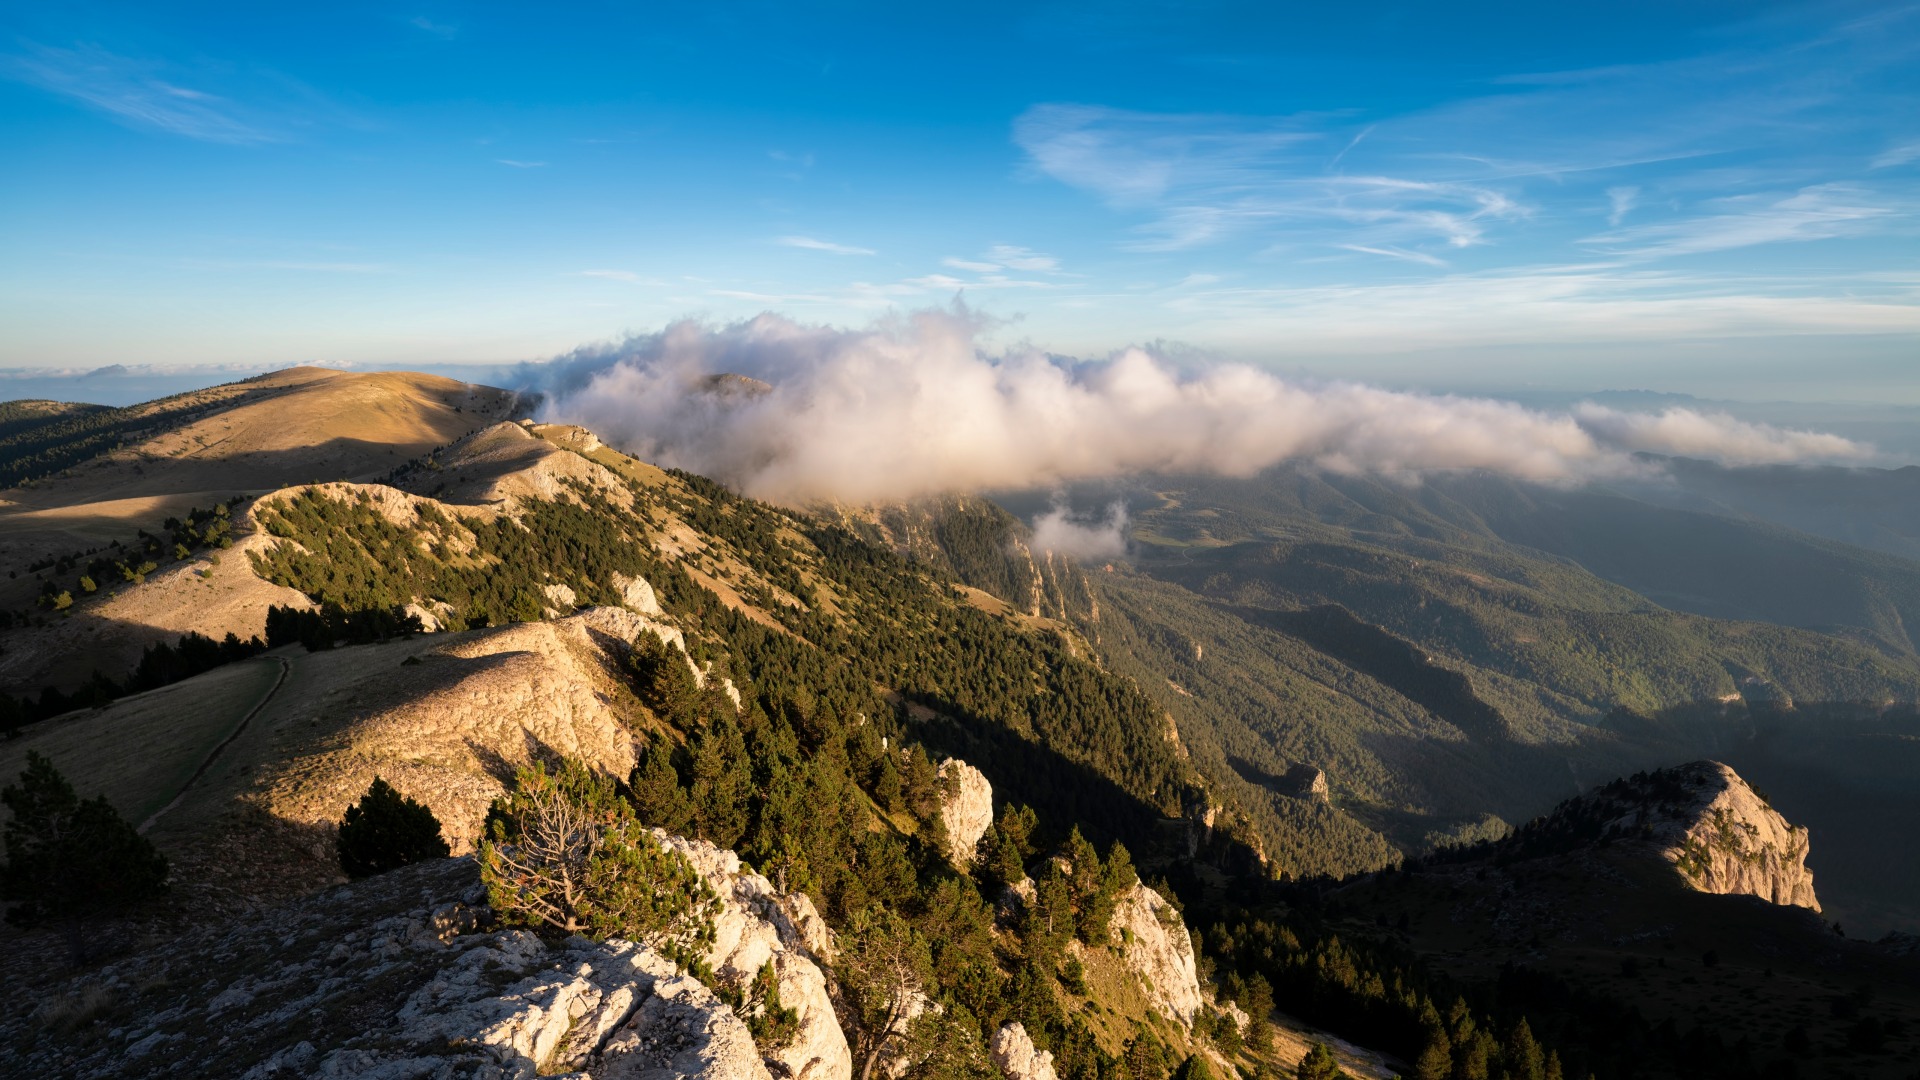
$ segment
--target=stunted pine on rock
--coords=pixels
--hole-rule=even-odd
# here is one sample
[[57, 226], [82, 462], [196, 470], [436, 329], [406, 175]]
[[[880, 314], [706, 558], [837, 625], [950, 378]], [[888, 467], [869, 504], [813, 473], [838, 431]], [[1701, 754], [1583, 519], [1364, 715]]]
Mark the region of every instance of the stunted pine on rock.
[[506, 924], [587, 936], [633, 940], [656, 950], [684, 968], [695, 968], [714, 939], [714, 919], [720, 900], [684, 856], [668, 848], [640, 824], [609, 778], [598, 776], [577, 762], [568, 762], [555, 774], [541, 764], [518, 772], [515, 790], [495, 803], [489, 814], [487, 839], [479, 847], [480, 870], [491, 906]]

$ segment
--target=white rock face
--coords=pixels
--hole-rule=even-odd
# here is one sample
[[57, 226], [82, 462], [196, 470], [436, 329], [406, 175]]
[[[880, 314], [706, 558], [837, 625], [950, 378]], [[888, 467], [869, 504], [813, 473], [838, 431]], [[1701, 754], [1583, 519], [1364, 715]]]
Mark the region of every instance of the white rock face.
[[637, 576], [631, 577], [616, 571], [611, 578], [613, 587], [621, 593], [623, 605], [639, 614], [658, 617], [665, 614], [658, 601], [654, 589], [644, 577]]
[[1140, 978], [1149, 1003], [1159, 1012], [1190, 1027], [1202, 1003], [1191, 939], [1179, 914], [1161, 895], [1137, 882], [1119, 898], [1111, 926], [1121, 941], [1122, 955], [1128, 967]]
[[[474, 1075], [529, 1076], [590, 1068], [601, 1077], [699, 1076], [711, 1080], [771, 1080], [745, 1025], [711, 991], [655, 953], [629, 942], [594, 943], [575, 938], [552, 952], [532, 933], [510, 930], [468, 950], [414, 993], [399, 1013], [401, 1041], [422, 1047], [457, 1047], [494, 1060], [498, 1072], [476, 1069]], [[362, 1076], [395, 1063], [370, 1059], [366, 1051], [344, 1049], [321, 1059], [313, 1076]], [[504, 973], [529, 972], [499, 991], [488, 993]]]
[[1037, 1050], [1021, 1023], [1013, 1022], [1004, 1025], [996, 1032], [990, 1045], [991, 1055], [1008, 1080], [1057, 1080], [1051, 1052]]
[[541, 591], [552, 609], [561, 614], [571, 613], [576, 608], [577, 596], [571, 587], [563, 583], [551, 583], [541, 587]]
[[830, 932], [805, 896], [782, 897], [764, 876], [743, 872], [737, 854], [702, 841], [686, 839], [655, 831], [667, 846], [684, 854], [721, 897], [724, 909], [716, 919], [716, 942], [706, 958], [718, 976], [749, 982], [769, 960], [774, 964], [783, 1005], [798, 1011], [798, 1031], [789, 1046], [766, 1050], [766, 1060], [780, 1075], [798, 1080], [850, 1080], [853, 1058], [834, 1013], [822, 964], [831, 949]]
[[[1677, 782], [1678, 799], [1668, 800], [1673, 791], [1629, 793], [1625, 811], [1612, 822], [1628, 835], [1648, 835], [1660, 853], [1692, 887], [1708, 893], [1752, 895], [1776, 904], [1820, 910], [1810, 870], [1804, 865], [1810, 840], [1806, 828], [1793, 826], [1769, 806], [1732, 768], [1715, 761], [1698, 761], [1653, 774]], [[1589, 798], [1622, 799], [1604, 788]], [[1649, 810], [1649, 798], [1663, 799]]]
[[963, 869], [974, 862], [979, 843], [993, 823], [992, 786], [979, 770], [958, 759], [950, 759], [941, 763], [938, 770], [943, 792], [941, 810], [947, 833], [947, 850], [953, 862]]

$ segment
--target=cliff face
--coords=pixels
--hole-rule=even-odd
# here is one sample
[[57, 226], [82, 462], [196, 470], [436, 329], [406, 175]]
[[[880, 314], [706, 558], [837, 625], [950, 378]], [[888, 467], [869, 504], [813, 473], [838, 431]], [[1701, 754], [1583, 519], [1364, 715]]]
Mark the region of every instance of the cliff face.
[[1707, 893], [1751, 895], [1776, 904], [1821, 910], [1805, 859], [1809, 848], [1808, 830], [1790, 824], [1731, 768], [1715, 761], [1699, 761], [1615, 781], [1559, 808], [1539, 828], [1548, 835], [1600, 837], [1647, 845], [1693, 888]]
[[1655, 836], [1663, 842], [1662, 853], [1696, 889], [1710, 893], [1752, 895], [1777, 904], [1820, 910], [1810, 870], [1804, 865], [1809, 847], [1809, 830], [1791, 825], [1727, 765], [1704, 760], [1670, 770], [1693, 795], [1678, 815], [1654, 826]]
[[1160, 894], [1137, 882], [1119, 898], [1111, 925], [1122, 941], [1122, 955], [1128, 967], [1139, 977], [1151, 1007], [1189, 1027], [1203, 1004], [1192, 941], [1179, 914]]

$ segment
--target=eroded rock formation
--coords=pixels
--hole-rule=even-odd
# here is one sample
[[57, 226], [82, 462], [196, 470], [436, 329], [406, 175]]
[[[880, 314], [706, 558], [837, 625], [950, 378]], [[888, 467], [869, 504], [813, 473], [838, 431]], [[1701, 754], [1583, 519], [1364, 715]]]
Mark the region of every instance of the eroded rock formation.
[[1179, 913], [1158, 893], [1137, 882], [1119, 898], [1111, 926], [1120, 940], [1122, 955], [1128, 967], [1139, 977], [1151, 1007], [1189, 1027], [1202, 1004], [1193, 944]]
[[986, 777], [979, 770], [959, 759], [950, 759], [940, 764], [938, 772], [942, 788], [941, 814], [946, 828], [947, 851], [955, 864], [963, 868], [973, 863], [980, 840], [993, 824], [992, 788]]
[[657, 833], [668, 847], [683, 853], [720, 896], [724, 907], [716, 920], [716, 940], [706, 959], [720, 978], [749, 983], [764, 964], [771, 962], [778, 978], [782, 1003], [798, 1013], [798, 1031], [787, 1045], [766, 1050], [767, 1061], [780, 1076], [800, 1080], [848, 1080], [852, 1071], [852, 1056], [833, 1009], [823, 965], [829, 961], [832, 945], [829, 930], [805, 894], [781, 895], [764, 876], [743, 871], [737, 854], [708, 843]]
[[1057, 1080], [1051, 1052], [1037, 1050], [1022, 1023], [1012, 1022], [1002, 1026], [995, 1034], [990, 1045], [991, 1055], [1008, 1080]]
[[1791, 825], [1731, 768], [1717, 761], [1698, 761], [1654, 774], [1672, 779], [1684, 794], [1643, 814], [1637, 810], [1621, 826], [1648, 827], [1661, 853], [1694, 888], [1710, 893], [1751, 895], [1778, 904], [1821, 910], [1805, 861], [1810, 846], [1808, 829]]

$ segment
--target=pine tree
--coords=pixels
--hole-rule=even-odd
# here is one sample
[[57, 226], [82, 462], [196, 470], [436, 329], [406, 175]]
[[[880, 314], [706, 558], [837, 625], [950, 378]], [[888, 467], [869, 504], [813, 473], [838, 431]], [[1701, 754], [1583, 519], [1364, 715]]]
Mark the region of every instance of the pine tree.
[[430, 809], [413, 799], [404, 797], [383, 779], [377, 776], [358, 804], [347, 809], [339, 827], [335, 846], [342, 868], [350, 878], [361, 879], [424, 860], [447, 857], [451, 850], [442, 836], [441, 825]]
[[718, 897], [683, 855], [668, 848], [634, 819], [630, 805], [616, 793], [613, 783], [570, 761], [555, 775], [541, 765], [519, 771], [514, 792], [496, 801], [489, 813], [489, 835], [479, 851], [481, 878], [492, 907], [504, 923], [605, 938], [618, 937], [649, 945], [684, 967], [696, 967], [713, 940]]
[[1301, 1060], [1296, 1070], [1296, 1080], [1346, 1080], [1346, 1075], [1325, 1043], [1315, 1042]]
[[1173, 1080], [1215, 1080], [1215, 1073], [1205, 1058], [1200, 1055], [1196, 1054], [1188, 1057], [1174, 1074]]
[[1444, 1028], [1435, 1025], [1428, 1027], [1425, 1046], [1416, 1062], [1413, 1080], [1449, 1080], [1453, 1070], [1452, 1047]]
[[1502, 1049], [1501, 1055], [1507, 1076], [1514, 1080], [1545, 1080], [1545, 1056], [1524, 1016], [1515, 1026]]
[[629, 779], [634, 804], [640, 820], [646, 825], [660, 828], [675, 835], [684, 835], [689, 831], [692, 820], [692, 808], [688, 794], [672, 761], [673, 747], [665, 738], [655, 738], [648, 747]]
[[836, 972], [846, 1005], [841, 1017], [849, 1031], [860, 1080], [869, 1080], [882, 1057], [909, 1034], [910, 1011], [933, 978], [932, 958], [926, 940], [900, 915], [884, 907], [872, 907], [857, 914], [848, 927]]
[[[0, 789], [0, 800], [12, 814], [4, 830], [6, 861], [0, 868], [0, 899], [16, 902], [7, 919], [20, 925], [66, 920], [71, 927], [79, 919], [120, 909], [161, 894], [166, 885], [168, 861], [101, 796], [83, 801], [45, 755], [29, 750], [28, 763], [17, 782]], [[76, 936], [73, 943], [77, 955], [80, 942]]]
[[721, 847], [734, 848], [748, 826], [752, 780], [744, 739], [738, 723], [729, 710], [713, 715], [689, 743], [690, 779], [690, 799], [694, 824], [700, 836]]

